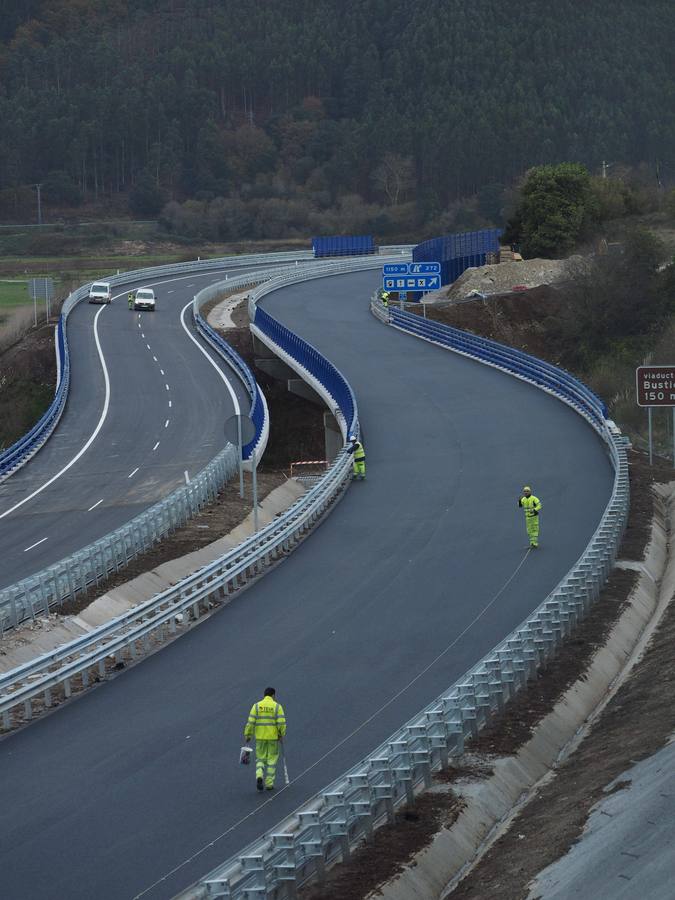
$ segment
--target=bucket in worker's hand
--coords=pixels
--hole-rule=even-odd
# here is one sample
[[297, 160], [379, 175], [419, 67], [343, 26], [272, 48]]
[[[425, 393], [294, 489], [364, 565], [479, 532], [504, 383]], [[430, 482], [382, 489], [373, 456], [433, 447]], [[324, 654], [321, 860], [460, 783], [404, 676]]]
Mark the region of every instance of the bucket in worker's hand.
[[245, 765], [249, 765], [252, 751], [252, 747], [248, 746], [242, 746], [240, 752], [240, 764]]

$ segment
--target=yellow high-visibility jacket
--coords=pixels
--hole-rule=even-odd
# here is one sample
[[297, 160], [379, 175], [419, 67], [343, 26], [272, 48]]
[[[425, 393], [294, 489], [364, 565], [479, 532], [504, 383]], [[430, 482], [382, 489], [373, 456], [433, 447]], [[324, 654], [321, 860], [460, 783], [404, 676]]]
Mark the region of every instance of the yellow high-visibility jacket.
[[365, 461], [365, 451], [363, 445], [357, 441], [354, 452], [354, 462], [361, 462]]
[[524, 509], [526, 517], [532, 517], [541, 510], [542, 506], [540, 499], [533, 495], [528, 496], [530, 497], [522, 496], [519, 500], [519, 506]]
[[269, 696], [266, 696], [252, 706], [244, 731], [244, 735], [247, 739], [254, 735], [257, 740], [277, 740], [286, 733], [286, 722], [285, 715], [282, 705]]

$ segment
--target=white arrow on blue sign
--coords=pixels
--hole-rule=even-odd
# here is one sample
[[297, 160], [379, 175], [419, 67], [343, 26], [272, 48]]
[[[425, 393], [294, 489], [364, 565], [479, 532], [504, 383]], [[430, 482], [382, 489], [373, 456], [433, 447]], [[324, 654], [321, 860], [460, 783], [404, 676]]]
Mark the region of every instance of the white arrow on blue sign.
[[383, 288], [388, 291], [424, 291], [439, 290], [441, 287], [441, 281], [440, 274], [429, 274], [431, 275], [399, 276], [383, 276]]

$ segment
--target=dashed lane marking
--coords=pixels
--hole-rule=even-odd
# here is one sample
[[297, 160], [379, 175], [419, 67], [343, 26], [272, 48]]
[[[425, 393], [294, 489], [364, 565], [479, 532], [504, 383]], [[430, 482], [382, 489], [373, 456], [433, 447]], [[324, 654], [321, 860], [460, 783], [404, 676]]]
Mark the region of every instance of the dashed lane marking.
[[137, 467], [126, 477], [130, 478], [134, 476], [139, 470], [140, 467]]
[[47, 540], [48, 540], [48, 537], [46, 537], [25, 548], [23, 552], [27, 552], [38, 546]]
[[103, 502], [103, 498], [102, 497], [99, 501], [90, 507], [89, 507], [87, 511], [91, 511], [97, 507]]
[[160, 441], [157, 441], [153, 448], [152, 447], [153, 451], [156, 451], [159, 445], [160, 445]]

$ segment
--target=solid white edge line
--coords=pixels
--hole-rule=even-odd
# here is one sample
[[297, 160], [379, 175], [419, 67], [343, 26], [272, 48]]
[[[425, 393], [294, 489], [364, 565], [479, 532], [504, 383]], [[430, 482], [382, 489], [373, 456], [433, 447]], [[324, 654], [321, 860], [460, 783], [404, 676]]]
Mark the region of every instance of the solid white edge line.
[[23, 552], [26, 552], [36, 547], [44, 542], [49, 538], [47, 537], [46, 537], [25, 548]]
[[138, 472], [140, 467], [137, 467], [126, 477], [130, 478]]
[[104, 304], [94, 316], [94, 336], [99, 358], [103, 372], [105, 385], [105, 397], [103, 410], [99, 421], [90, 437], [77, 454], [58, 472], [41, 486], [11, 507], [0, 514], [0, 520], [33, 498], [58, 479], [79, 460], [92, 444], [100, 431], [107, 416], [110, 402], [110, 381], [98, 333], [98, 318], [106, 308]]
[[91, 511], [97, 507], [103, 502], [103, 498], [102, 498], [89, 508], [88, 509], [87, 511]]
[[188, 302], [181, 312], [180, 319], [182, 326], [188, 336], [216, 370], [224, 382], [230, 394], [236, 415], [240, 415], [241, 413], [239, 402], [230, 382], [219, 366], [202, 346], [190, 331], [187, 326], [184, 319], [185, 311], [192, 305], [193, 301]]

